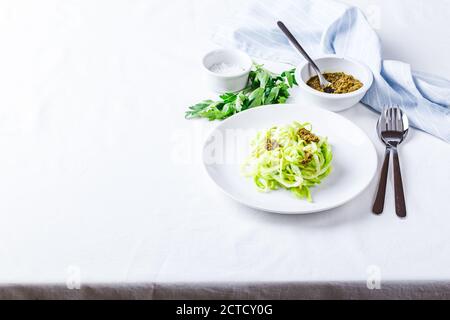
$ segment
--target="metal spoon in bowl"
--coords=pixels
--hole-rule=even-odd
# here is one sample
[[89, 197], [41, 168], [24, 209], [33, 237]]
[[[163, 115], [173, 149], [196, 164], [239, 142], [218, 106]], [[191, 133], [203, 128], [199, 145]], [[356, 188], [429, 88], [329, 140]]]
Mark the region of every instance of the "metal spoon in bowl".
[[304, 58], [308, 61], [315, 71], [318, 77], [321, 88], [323, 88], [324, 92], [329, 93], [333, 93], [334, 89], [332, 88], [332, 84], [328, 81], [325, 78], [318, 67], [299, 43], [293, 35], [281, 21], [278, 21], [277, 24], [278, 26], [286, 36], [289, 40], [292, 45], [302, 54]]

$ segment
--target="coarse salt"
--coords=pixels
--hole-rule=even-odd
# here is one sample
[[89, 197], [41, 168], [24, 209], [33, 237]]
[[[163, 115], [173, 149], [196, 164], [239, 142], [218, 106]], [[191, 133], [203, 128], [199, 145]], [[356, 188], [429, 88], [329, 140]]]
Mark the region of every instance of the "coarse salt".
[[218, 74], [227, 75], [232, 75], [240, 73], [246, 70], [244, 68], [237, 65], [232, 64], [228, 64], [223, 62], [221, 63], [217, 63], [212, 65], [209, 69], [211, 71]]

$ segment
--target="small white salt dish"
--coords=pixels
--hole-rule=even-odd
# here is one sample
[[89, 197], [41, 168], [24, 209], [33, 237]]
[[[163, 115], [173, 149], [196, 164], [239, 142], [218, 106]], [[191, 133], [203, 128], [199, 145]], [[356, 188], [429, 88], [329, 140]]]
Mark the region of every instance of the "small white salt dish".
[[206, 54], [203, 58], [202, 63], [205, 70], [206, 80], [211, 90], [219, 93], [240, 91], [247, 86], [248, 79], [252, 66], [252, 59], [246, 54], [238, 50], [230, 49], [217, 49]]
[[334, 112], [345, 110], [357, 104], [364, 96], [373, 83], [373, 75], [369, 68], [363, 64], [355, 60], [349, 58], [332, 55], [328, 55], [314, 60], [320, 70], [324, 73], [343, 72], [354, 77], [364, 84], [361, 88], [353, 92], [341, 94], [332, 94], [319, 91], [314, 89], [307, 85], [307, 81], [316, 74], [307, 61], [296, 68], [295, 75], [302, 95], [312, 104]]

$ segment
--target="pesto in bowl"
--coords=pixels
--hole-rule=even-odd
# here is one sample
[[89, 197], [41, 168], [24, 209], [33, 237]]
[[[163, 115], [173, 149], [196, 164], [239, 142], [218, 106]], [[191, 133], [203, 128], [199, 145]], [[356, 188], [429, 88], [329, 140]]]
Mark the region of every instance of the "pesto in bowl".
[[[332, 73], [324, 73], [323, 76], [330, 82], [332, 87], [334, 91], [330, 94], [341, 94], [353, 92], [363, 87], [363, 83], [354, 77], [343, 72], [334, 72]], [[318, 91], [325, 92], [324, 89], [320, 85], [319, 79], [317, 75], [312, 77], [307, 81], [307, 85], [312, 88]]]

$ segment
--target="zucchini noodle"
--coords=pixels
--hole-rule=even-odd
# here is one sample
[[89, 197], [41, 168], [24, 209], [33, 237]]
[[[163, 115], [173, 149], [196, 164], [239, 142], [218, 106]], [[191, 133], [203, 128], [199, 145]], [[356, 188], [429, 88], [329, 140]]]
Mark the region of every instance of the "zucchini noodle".
[[310, 188], [321, 183], [324, 178], [328, 176], [332, 169], [331, 165], [332, 157], [331, 147], [326, 138], [317, 136], [311, 132], [312, 126], [308, 123], [293, 122], [292, 124], [284, 126], [275, 126], [266, 131], [258, 132], [256, 136], [251, 142], [251, 154], [245, 161], [242, 166], [242, 172], [245, 177], [252, 177], [258, 190], [265, 192], [282, 188], [289, 190], [296, 196], [312, 202], [312, 198]]

